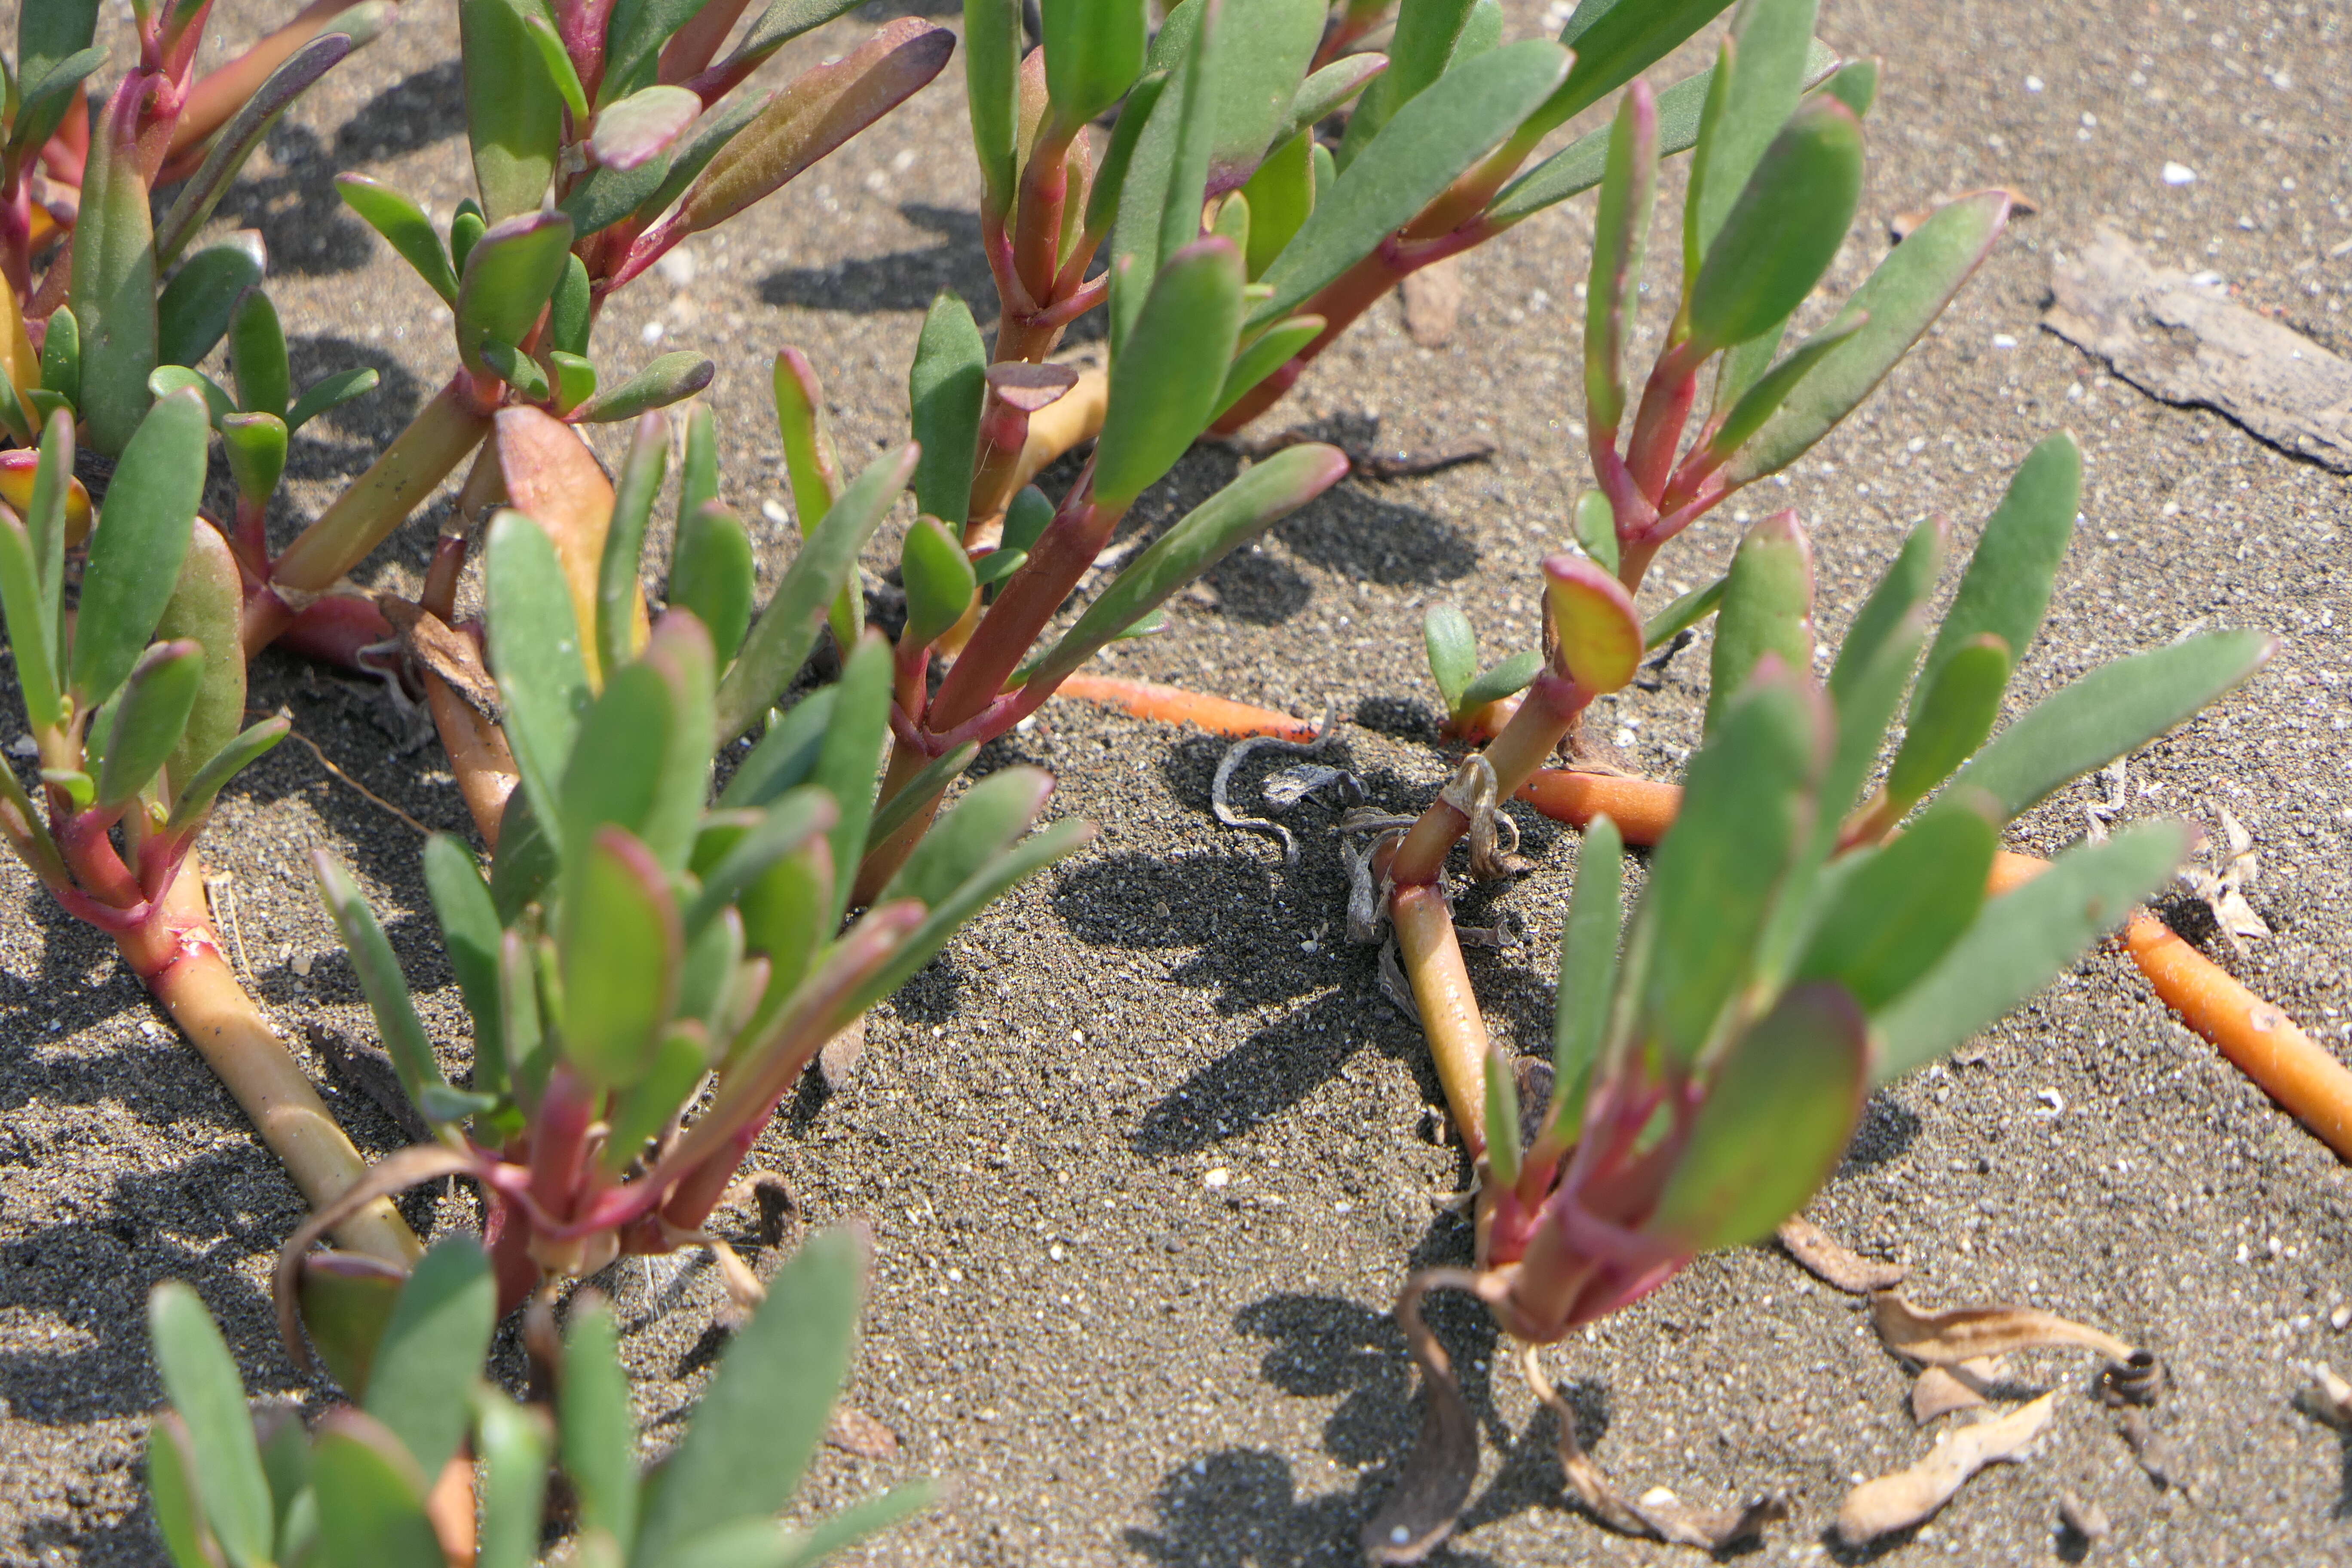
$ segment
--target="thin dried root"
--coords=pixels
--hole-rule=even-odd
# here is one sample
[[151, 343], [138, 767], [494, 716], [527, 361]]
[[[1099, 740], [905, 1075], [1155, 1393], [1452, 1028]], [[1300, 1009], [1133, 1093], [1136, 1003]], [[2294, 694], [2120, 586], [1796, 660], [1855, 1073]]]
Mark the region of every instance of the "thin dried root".
[[1337, 742], [1337, 701], [1328, 706], [1322, 724], [1310, 741], [1302, 742], [1263, 734], [1244, 738], [1227, 750], [1216, 768], [1212, 783], [1211, 804], [1216, 820], [1227, 826], [1265, 834], [1282, 844], [1286, 865], [1296, 864], [1298, 846], [1287, 827], [1271, 819], [1242, 814], [1232, 805], [1229, 795], [1232, 775], [1242, 761], [1259, 750], [1272, 750], [1296, 755], [1320, 755]]
[[1575, 1411], [1555, 1389], [1540, 1367], [1539, 1347], [1529, 1345], [1523, 1350], [1521, 1372], [1538, 1400], [1553, 1410], [1559, 1432], [1558, 1447], [1566, 1479], [1586, 1510], [1603, 1524], [1619, 1532], [1714, 1552], [1761, 1534], [1766, 1526], [1789, 1517], [1786, 1499], [1767, 1496], [1740, 1509], [1699, 1510], [1657, 1491], [1632, 1499], [1617, 1487], [1580, 1447]]

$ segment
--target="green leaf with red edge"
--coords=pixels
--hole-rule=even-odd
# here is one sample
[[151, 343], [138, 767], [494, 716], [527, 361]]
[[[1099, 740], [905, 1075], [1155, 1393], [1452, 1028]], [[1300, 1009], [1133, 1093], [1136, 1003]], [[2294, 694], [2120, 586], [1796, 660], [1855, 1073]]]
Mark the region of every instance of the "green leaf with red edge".
[[657, 84], [643, 88], [600, 111], [590, 144], [600, 166], [626, 172], [647, 164], [671, 149], [703, 112], [702, 100], [683, 87]]
[[615, 100], [625, 101], [622, 95], [635, 93], [652, 78], [657, 55], [666, 42], [700, 11], [709, 0], [619, 0], [610, 7], [606, 33], [603, 78], [596, 99], [599, 110], [618, 106]]
[[236, 1568], [259, 1568], [270, 1560], [275, 1514], [238, 1369], [205, 1305], [193, 1289], [178, 1281], [166, 1281], [151, 1291], [148, 1314], [152, 1344], [165, 1392], [186, 1429], [194, 1489], [210, 1528]]
[[1712, 650], [1705, 731], [1711, 731], [1766, 654], [1776, 655], [1787, 668], [1804, 672], [1812, 669], [1814, 647], [1812, 620], [1814, 581], [1811, 545], [1793, 510], [1784, 510], [1753, 525], [1742, 538], [1727, 577]]
[[146, 1466], [148, 1498], [157, 1532], [174, 1568], [218, 1568], [224, 1557], [204, 1515], [192, 1439], [184, 1422], [168, 1409], [157, 1414], [149, 1429]]
[[565, 416], [569, 423], [612, 423], [633, 419], [690, 397], [706, 389], [714, 378], [716, 366], [710, 359], [690, 351], [675, 351], [659, 356], [622, 383], [587, 399]]
[[1810, 982], [1788, 989], [1769, 1012], [1735, 1038], [1711, 1075], [1689, 1136], [1644, 1230], [1692, 1253], [1760, 1240], [1807, 1202], [1836, 1169], [1858, 1120], [1867, 1074], [1868, 1045], [1864, 1016], [1853, 998], [1835, 984]]
[[201, 767], [184, 784], [174, 779], [174, 800], [165, 826], [167, 831], [177, 833], [200, 822], [226, 784], [291, 732], [291, 720], [279, 715], [250, 726], [236, 735]]
[[1777, 327], [1820, 281], [1845, 239], [1861, 192], [1864, 157], [1861, 126], [1850, 110], [1833, 98], [1816, 98], [1801, 106], [1772, 142], [1710, 245], [1685, 304], [1690, 339], [1696, 345], [1720, 350], [1747, 341]]
[[1920, 698], [1884, 785], [1890, 808], [1897, 816], [1934, 789], [1979, 750], [1996, 722], [2012, 667], [2009, 646], [1997, 636], [1983, 632], [1949, 650], [1942, 665], [1919, 683]]
[[1794, 980], [1833, 980], [1867, 1012], [1881, 1011], [1933, 968], [1970, 924], [1985, 897], [1986, 882], [1999, 847], [2000, 824], [1990, 798], [1966, 792], [1938, 802], [1902, 833], [1880, 847], [1854, 852], [1832, 864], [1815, 898], [1817, 910], [1792, 973]]
[[913, 485], [918, 510], [960, 531], [967, 521], [981, 416], [986, 392], [987, 350], [969, 306], [954, 291], [943, 289], [934, 298], [919, 337], [909, 373], [910, 433], [921, 449]]
[[1166, 474], [1209, 423], [1233, 360], [1244, 312], [1244, 264], [1239, 251], [1227, 240], [1213, 237], [1190, 244], [1173, 254], [1156, 279], [1111, 368], [1107, 409], [1094, 459], [1093, 489], [1098, 503], [1122, 509]]
[[1274, 138], [1277, 146], [1309, 132], [1360, 92], [1388, 67], [1387, 56], [1374, 50], [1346, 55], [1311, 73], [1301, 82]]
[[[949, 940], [983, 909], [1016, 883], [1093, 843], [1097, 830], [1090, 823], [1065, 819], [1046, 826], [981, 866], [971, 877], [932, 906], [924, 920], [848, 997], [835, 1016], [844, 1022], [895, 993], [941, 950]], [[940, 830], [936, 828], [922, 841], [927, 846]]]
[[1986, 522], [1921, 671], [1912, 707], [1915, 716], [1922, 710], [1931, 685], [1961, 647], [1986, 633], [2000, 638], [2013, 659], [2021, 658], [2039, 632], [2079, 513], [2082, 471], [2081, 453], [2071, 434], [2062, 431], [2038, 443], [2014, 473], [2000, 502]]
[[497, 1316], [497, 1286], [487, 1253], [474, 1237], [457, 1235], [439, 1240], [417, 1260], [395, 1300], [374, 1352], [362, 1408], [394, 1435], [425, 1475], [437, 1477], [467, 1434], [467, 1393], [479, 1376]]
[[564, 999], [563, 1053], [573, 1068], [600, 1089], [625, 1089], [650, 1069], [677, 994], [684, 946], [679, 916], [667, 872], [644, 844], [618, 826], [606, 825], [585, 845], [568, 850], [558, 949]]
[[741, 132], [719, 150], [682, 199], [676, 224], [681, 235], [713, 227], [775, 191], [919, 90], [943, 68], [954, 47], [954, 33], [911, 17], [888, 23], [866, 43], [837, 60], [813, 68], [791, 83]]
[[1617, 579], [1587, 558], [1555, 554], [1542, 562], [1551, 626], [1557, 640], [1552, 657], [1555, 668], [1591, 696], [1621, 690], [1636, 674], [1643, 649], [1643, 626], [1627, 591]]
[[1991, 191], [1963, 196], [1939, 209], [1895, 247], [1848, 301], [1848, 310], [1867, 316], [1866, 324], [1816, 366], [1725, 470], [1726, 480], [1735, 488], [1786, 468], [1853, 410], [1942, 311], [2000, 236], [2011, 202], [2006, 192]]
[[202, 399], [192, 392], [178, 392], [155, 403], [121, 450], [90, 545], [71, 649], [71, 690], [79, 710], [93, 710], [113, 695], [144, 650], [177, 584], [204, 480], [210, 419]]
[[1529, 118], [1526, 136], [1535, 139], [1593, 105], [1689, 39], [1728, 5], [1729, 0], [1581, 0], [1559, 34], [1559, 42], [1575, 50], [1575, 66], [1557, 89]]
[[1316, 443], [1289, 447], [1257, 463], [1193, 510], [1126, 566], [1026, 678], [1034, 689], [1048, 692], [1103, 647], [1146, 616], [1234, 549], [1336, 484], [1348, 472], [1347, 458], [1336, 448]]
[[124, 809], [153, 780], [181, 740], [204, 679], [205, 652], [199, 644], [185, 639], [154, 644], [134, 668], [111, 707], [113, 718], [98, 775], [96, 800], [100, 810]]
[[720, 81], [739, 79], [788, 42], [856, 8], [861, 0], [772, 0], [743, 32], [736, 48], [705, 74]]
[[[534, 210], [491, 226], [467, 255], [455, 310], [457, 342], [461, 357], [477, 374], [490, 373], [480, 354], [485, 338], [509, 345], [520, 344], [538, 321], [563, 272], [573, 234], [572, 221], [562, 214]], [[482, 4], [498, 5], [501, 0], [482, 0]]]
[[521, 512], [503, 510], [491, 520], [485, 553], [486, 626], [489, 666], [499, 683], [504, 711], [503, 725], [538, 831], [560, 852], [559, 782], [571, 757], [581, 721], [591, 701], [583, 642], [569, 588], [553, 544], [543, 529]]
[[1622, 359], [1630, 304], [1638, 299], [1640, 274], [1654, 203], [1657, 165], [1657, 120], [1655, 101], [1644, 84], [1638, 83], [1626, 93], [1611, 129], [1608, 163], [1596, 209], [1585, 335], [1585, 374], [1588, 417], [1597, 428], [1614, 431], [1622, 416], [1624, 402]]
[[1790, 889], [1789, 878], [1811, 836], [1816, 805], [1814, 792], [1832, 742], [1827, 703], [1801, 674], [1768, 658], [1690, 762], [1678, 818], [1655, 852], [1636, 925], [1642, 963], [1627, 976], [1636, 1011], [1637, 1040], [1674, 1069], [1698, 1062], [1751, 978], [1761, 933]]
[[1113, 105], [1142, 72], [1149, 33], [1144, 0], [1043, 0], [1040, 10], [1046, 84], [1055, 122], [1066, 132], [1076, 131]]
[[1515, 129], [1568, 72], [1568, 56], [1558, 46], [1540, 39], [1499, 47], [1446, 74], [1404, 106], [1318, 199], [1314, 211], [1297, 237], [1263, 277], [1271, 292], [1251, 311], [1251, 324], [1261, 325], [1294, 312], [1308, 298], [1370, 253], [1389, 234], [1402, 226]]
[[1463, 697], [1477, 672], [1475, 635], [1465, 613], [1450, 600], [1432, 605], [1424, 616], [1424, 646], [1432, 673], [1448, 714], [1459, 714]]
[[322, 1568], [446, 1568], [446, 1560], [425, 1506], [431, 1483], [394, 1435], [380, 1422], [359, 1411], [337, 1408], [321, 1419], [312, 1447], [312, 1478], [319, 1502], [320, 1532], [315, 1561]]
[[[458, 16], [467, 125], [478, 191], [484, 214], [489, 225], [537, 213], [554, 172], [562, 136], [565, 102], [524, 25], [524, 17], [539, 9], [533, 0], [458, 0]], [[499, 333], [503, 341], [516, 342], [520, 333]]]
[[[1323, 0], [1219, 0], [1217, 24], [1238, 47], [1224, 50], [1213, 66], [1206, 108], [1209, 122], [1205, 178], [1209, 194], [1236, 187], [1249, 177], [1265, 153], [1282, 138], [1291, 106], [1304, 82], [1323, 32], [1326, 9]], [[1171, 8], [1152, 45], [1146, 69], [1174, 69], [1190, 51], [1202, 11], [1201, 0], [1191, 0]]]

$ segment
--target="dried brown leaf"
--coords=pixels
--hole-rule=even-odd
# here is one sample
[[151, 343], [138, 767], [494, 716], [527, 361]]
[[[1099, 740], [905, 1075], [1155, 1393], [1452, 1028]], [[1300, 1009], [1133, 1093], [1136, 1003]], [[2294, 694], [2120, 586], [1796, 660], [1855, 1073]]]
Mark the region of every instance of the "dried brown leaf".
[[2006, 1377], [2006, 1364], [1999, 1358], [1990, 1358], [1948, 1366], [1929, 1366], [1915, 1383], [1911, 1402], [1915, 1423], [1923, 1426], [1948, 1413], [1983, 1406], [1993, 1385]]
[[1873, 1296], [1874, 1319], [1880, 1336], [1888, 1348], [1924, 1364], [1948, 1365], [2030, 1348], [2065, 1346], [2090, 1349], [2114, 1362], [2128, 1362], [2135, 1348], [2105, 1331], [2033, 1309], [2009, 1307], [1962, 1309], [1923, 1314], [1896, 1291], [1885, 1289]]
[[424, 668], [439, 676], [467, 705], [493, 724], [503, 721], [500, 696], [473, 638], [451, 627], [436, 616], [392, 594], [378, 598], [378, 607], [398, 633], [404, 647]]
[[1892, 1289], [1902, 1282], [1906, 1272], [1900, 1265], [1863, 1258], [1801, 1216], [1792, 1216], [1777, 1228], [1776, 1238], [1790, 1258], [1810, 1273], [1839, 1291], [1863, 1296]]
[[1446, 1286], [1476, 1290], [1477, 1277], [1458, 1269], [1440, 1269], [1413, 1276], [1398, 1299], [1394, 1314], [1423, 1376], [1424, 1401], [1423, 1426], [1398, 1486], [1362, 1527], [1359, 1540], [1368, 1562], [1377, 1564], [1418, 1563], [1446, 1540], [1468, 1500], [1478, 1466], [1477, 1426], [1452, 1371], [1449, 1356], [1423, 1321], [1420, 1300], [1429, 1289]]
[[1973, 1475], [1990, 1464], [2017, 1459], [2051, 1424], [2059, 1393], [2054, 1390], [2001, 1417], [1945, 1430], [1927, 1456], [1907, 1468], [1864, 1482], [1849, 1494], [1840, 1510], [1834, 1528], [1840, 1542], [1855, 1547], [1929, 1519], [1947, 1503]]

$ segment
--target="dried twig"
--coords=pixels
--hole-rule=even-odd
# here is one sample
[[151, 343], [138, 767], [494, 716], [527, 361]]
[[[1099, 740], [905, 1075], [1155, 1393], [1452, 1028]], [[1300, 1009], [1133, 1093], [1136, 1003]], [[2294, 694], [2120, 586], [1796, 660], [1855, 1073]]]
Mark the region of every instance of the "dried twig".
[[1226, 750], [1212, 778], [1211, 803], [1213, 815], [1223, 824], [1268, 835], [1282, 844], [1286, 865], [1297, 863], [1297, 843], [1286, 826], [1271, 819], [1242, 814], [1232, 805], [1229, 795], [1232, 775], [1242, 761], [1257, 751], [1271, 750], [1301, 756], [1321, 755], [1338, 742], [1336, 701], [1327, 707], [1326, 715], [1313, 740], [1301, 743], [1269, 735], [1255, 735], [1240, 741]]
[[1933, 1313], [1919, 1312], [1896, 1290], [1884, 1290], [1873, 1295], [1873, 1313], [1878, 1334], [1890, 1350], [1923, 1363], [1947, 1366], [2024, 1349], [2067, 1345], [2091, 1350], [2116, 1363], [2128, 1363], [2137, 1353], [2134, 1347], [2100, 1330], [2032, 1309], [2009, 1307], [1954, 1310]]
[[1990, 1464], [2017, 1459], [2050, 1425], [2059, 1394], [2054, 1390], [2001, 1417], [1950, 1429], [1941, 1434], [1928, 1455], [1906, 1469], [1864, 1482], [1849, 1494], [1840, 1510], [1835, 1528], [1840, 1542], [1853, 1547], [1923, 1521], [1942, 1508], [1974, 1474]]
[[1891, 1289], [1902, 1282], [1906, 1273], [1901, 1266], [1865, 1258], [1849, 1250], [1811, 1222], [1794, 1215], [1777, 1228], [1776, 1238], [1783, 1249], [1802, 1268], [1834, 1289], [1849, 1294], [1866, 1295]]

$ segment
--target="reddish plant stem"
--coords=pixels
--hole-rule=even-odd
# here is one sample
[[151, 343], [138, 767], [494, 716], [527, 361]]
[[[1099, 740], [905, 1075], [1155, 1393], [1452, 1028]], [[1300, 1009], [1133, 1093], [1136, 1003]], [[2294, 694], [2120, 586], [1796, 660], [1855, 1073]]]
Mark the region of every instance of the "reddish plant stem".
[[[1512, 719], [1482, 753], [1494, 773], [1498, 797], [1511, 797], [1540, 768], [1588, 705], [1591, 698], [1570, 680], [1549, 669], [1539, 673]], [[1468, 816], [1458, 807], [1441, 796], [1418, 819], [1396, 852], [1389, 873], [1399, 889], [1436, 884], [1442, 874], [1444, 859], [1471, 825]]]
[[1464, 1143], [1475, 1162], [1485, 1157], [1486, 1139], [1483, 1119], [1485, 1065], [1489, 1037], [1469, 981], [1444, 894], [1434, 885], [1400, 886], [1391, 900], [1391, 917], [1435, 1068]]

